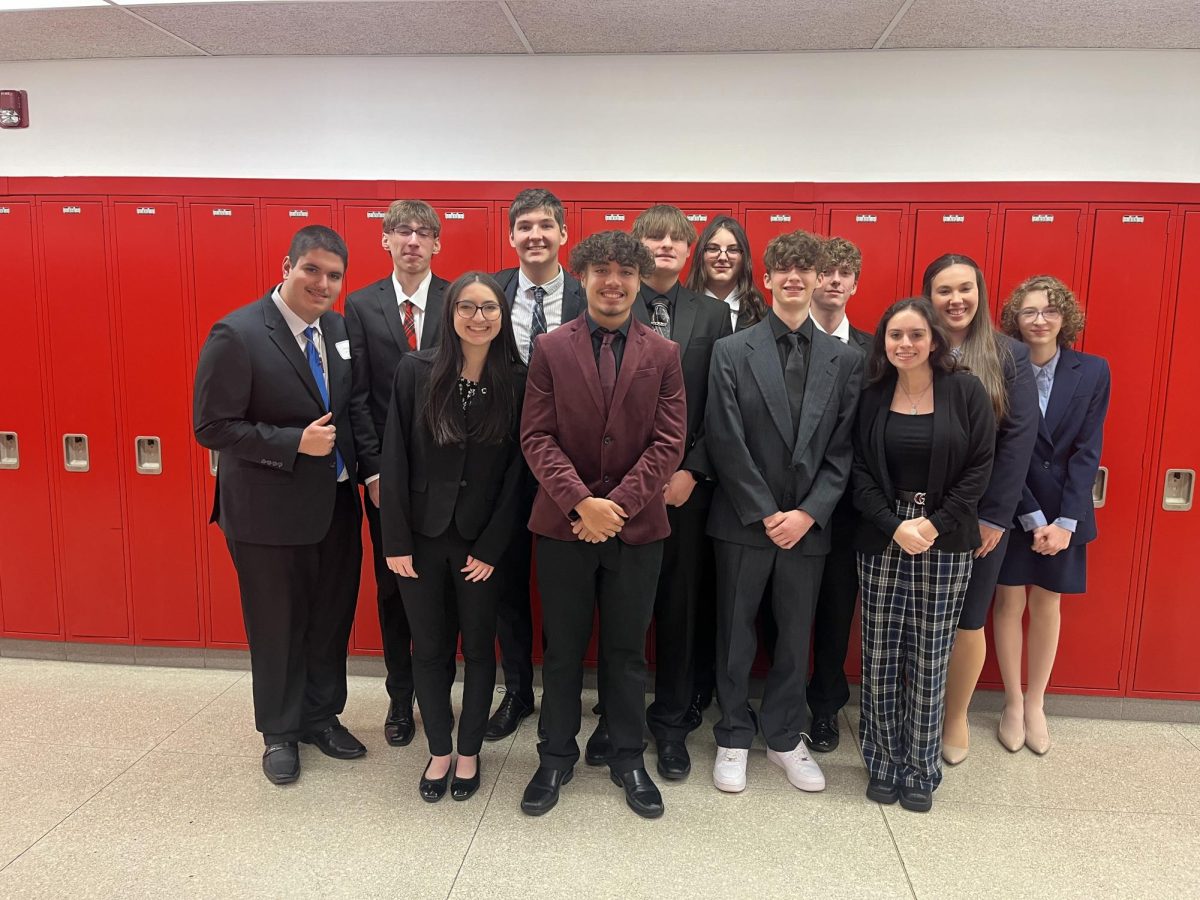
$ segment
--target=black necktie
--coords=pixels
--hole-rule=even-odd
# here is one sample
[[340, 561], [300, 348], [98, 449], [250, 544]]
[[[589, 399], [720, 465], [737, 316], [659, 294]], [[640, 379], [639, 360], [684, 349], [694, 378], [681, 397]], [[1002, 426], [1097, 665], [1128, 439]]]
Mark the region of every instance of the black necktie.
[[793, 426], [793, 430], [798, 429], [801, 414], [806, 378], [804, 354], [804, 349], [799, 334], [793, 332], [788, 334], [790, 346], [784, 373], [785, 380]]
[[599, 377], [606, 417], [611, 407], [617, 378], [616, 358], [612, 345], [615, 334], [610, 332], [602, 332], [602, 342], [598, 358]]

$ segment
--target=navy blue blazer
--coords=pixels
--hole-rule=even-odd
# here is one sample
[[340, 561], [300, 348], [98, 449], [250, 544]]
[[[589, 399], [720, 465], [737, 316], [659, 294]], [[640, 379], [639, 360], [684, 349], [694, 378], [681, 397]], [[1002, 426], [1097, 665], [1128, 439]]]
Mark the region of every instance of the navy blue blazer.
[[998, 332], [997, 339], [1010, 353], [1001, 355], [1009, 410], [1003, 420], [996, 423], [996, 441], [991, 477], [978, 506], [978, 519], [999, 526], [1007, 526], [1014, 521], [1015, 510], [1021, 497], [1037, 432], [1040, 413], [1037, 390], [1026, 345]]
[[1097, 537], [1092, 490], [1100, 461], [1103, 428], [1110, 397], [1111, 375], [1106, 359], [1063, 347], [1055, 372], [1054, 382], [1045, 415], [1040, 418], [1035, 445], [1021, 499], [1017, 509], [1017, 517], [1041, 510], [1049, 524], [1060, 516], [1075, 519], [1077, 526], [1070, 543], [1078, 546]]

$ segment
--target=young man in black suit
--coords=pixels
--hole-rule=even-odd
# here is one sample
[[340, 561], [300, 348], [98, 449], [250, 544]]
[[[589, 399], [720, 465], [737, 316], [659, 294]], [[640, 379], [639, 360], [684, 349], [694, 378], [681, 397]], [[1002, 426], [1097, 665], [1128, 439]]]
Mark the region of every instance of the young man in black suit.
[[[559, 261], [559, 250], [567, 236], [563, 204], [553, 193], [538, 187], [519, 192], [509, 208], [509, 241], [519, 257], [519, 267], [500, 270], [495, 276], [510, 305], [514, 332], [521, 359], [528, 365], [535, 339], [578, 317], [587, 306], [578, 280], [565, 271]], [[498, 608], [497, 633], [505, 678], [504, 697], [489, 723], [484, 739], [495, 742], [513, 733], [522, 719], [530, 715], [534, 709], [532, 656], [533, 640], [530, 588], [532, 536], [522, 526], [515, 533], [498, 572], [504, 583]], [[523, 492], [523, 526], [531, 509], [538, 484], [528, 475]]]
[[[375, 474], [380, 470], [379, 461], [396, 366], [405, 353], [434, 346], [440, 339], [443, 295], [448, 282], [431, 272], [432, 257], [440, 251], [440, 217], [428, 204], [418, 200], [397, 200], [391, 204], [383, 220], [382, 246], [392, 258], [393, 273], [350, 294], [346, 303], [346, 326], [350, 337], [355, 398], [369, 409], [372, 427], [362, 450], [363, 460]], [[380, 488], [377, 473], [366, 480], [368, 499], [365, 505], [371, 539], [378, 606], [390, 704], [384, 725], [385, 740], [392, 746], [406, 746], [414, 737], [411, 633], [395, 577], [388, 568], [383, 554], [379, 508]], [[454, 670], [454, 652], [448, 647], [448, 668]]]
[[[809, 746], [814, 751], [829, 752], [837, 748], [839, 741], [838, 714], [849, 698], [849, 688], [844, 669], [850, 631], [859, 588], [853, 538], [858, 519], [850, 492], [848, 488], [834, 511], [830, 526], [832, 545], [825, 562], [813, 625], [813, 669], [806, 694], [812, 717]], [[873, 335], [853, 327], [846, 314], [846, 305], [856, 291], [862, 264], [861, 252], [854, 244], [842, 238], [834, 237], [825, 242], [826, 268], [813, 293], [811, 317], [816, 328], [867, 354]]]
[[812, 293], [825, 266], [823, 240], [801, 230], [772, 239], [765, 252], [765, 284], [774, 301], [766, 319], [718, 343], [713, 353], [705, 424], [709, 456], [718, 479], [707, 530], [714, 540], [717, 572], [717, 691], [723, 717], [714, 730], [718, 744], [713, 781], [721, 791], [740, 792], [746, 787], [746, 760], [756, 731], [747, 703], [749, 677], [757, 646], [755, 621], [768, 581], [779, 634], [761, 708], [761, 722], [770, 761], [784, 769], [790, 783], [801, 790], [820, 791], [826, 784], [821, 770], [808, 754], [803, 736], [808, 730], [805, 690], [811, 625], [825, 557], [830, 548], [829, 520], [847, 485], [852, 459], [851, 433], [861, 384], [863, 355], [814, 327], [809, 315]]
[[200, 445], [219, 452], [216, 494], [212, 518], [223, 530], [238, 577], [251, 658], [256, 726], [266, 742], [262, 765], [267, 779], [279, 785], [297, 780], [300, 770], [297, 742], [313, 743], [328, 756], [347, 760], [363, 755], [367, 749], [337, 721], [346, 701], [346, 654], [359, 582], [361, 551], [358, 477], [374, 471], [355, 452], [371, 429], [366, 410], [351, 401], [350, 347], [343, 318], [331, 309], [341, 289], [348, 256], [343, 239], [325, 226], [308, 226], [295, 234], [283, 266], [283, 282], [261, 299], [231, 313], [214, 325], [198, 360], [194, 396], [194, 430]]

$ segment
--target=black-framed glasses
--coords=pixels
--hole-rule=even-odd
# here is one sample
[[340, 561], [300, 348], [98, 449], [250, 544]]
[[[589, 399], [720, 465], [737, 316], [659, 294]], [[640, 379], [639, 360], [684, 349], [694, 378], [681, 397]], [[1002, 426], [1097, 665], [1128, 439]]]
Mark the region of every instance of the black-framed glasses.
[[713, 244], [707, 244], [703, 249], [704, 255], [715, 258], [719, 258], [723, 254], [732, 259], [740, 257], [743, 253], [742, 249], [737, 246], [723, 247]]
[[495, 321], [500, 318], [502, 311], [501, 306], [497, 303], [492, 302], [481, 304], [477, 304], [467, 301], [460, 301], [455, 304], [456, 314], [461, 318], [470, 320], [476, 317], [476, 313], [481, 312], [485, 321]]
[[1049, 306], [1042, 309], [1032, 308], [1027, 308], [1021, 309], [1018, 313], [1019, 319], [1023, 322], [1031, 324], [1037, 321], [1040, 316], [1047, 323], [1057, 322], [1061, 320], [1062, 316], [1062, 311], [1058, 308], [1053, 306]]
[[413, 228], [409, 226], [402, 226], [392, 229], [392, 233], [401, 238], [407, 240], [416, 234], [419, 239], [428, 240], [437, 237], [437, 232], [433, 229], [426, 227]]

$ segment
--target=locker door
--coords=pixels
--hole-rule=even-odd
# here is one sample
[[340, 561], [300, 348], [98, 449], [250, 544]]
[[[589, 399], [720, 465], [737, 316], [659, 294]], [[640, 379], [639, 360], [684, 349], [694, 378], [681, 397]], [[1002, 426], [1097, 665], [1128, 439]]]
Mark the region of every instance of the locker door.
[[190, 401], [190, 361], [179, 206], [173, 202], [117, 202], [112, 206], [115, 237], [118, 333], [122, 348], [120, 395], [124, 410], [119, 437], [125, 476], [131, 591], [137, 642], [181, 642], [198, 644], [202, 641], [195, 516], [193, 501]]
[[441, 250], [433, 259], [432, 270], [440, 276], [452, 282], [464, 272], [475, 270], [493, 272], [491, 225], [491, 208], [485, 204], [446, 204], [432, 203], [442, 221]]
[[382, 245], [382, 222], [389, 204], [382, 202], [374, 204], [343, 204], [340, 232], [348, 247], [350, 262], [340, 298], [340, 308], [344, 308], [344, 300], [351, 292], [391, 274], [393, 266], [390, 254]]
[[828, 234], [849, 240], [859, 248], [863, 257], [863, 269], [856, 292], [847, 305], [847, 313], [855, 327], [873, 333], [881, 315], [900, 295], [908, 281], [904, 250], [908, 223], [905, 210], [897, 208], [836, 208], [830, 210]]
[[[1182, 260], [1162, 434], [1162, 449], [1158, 468], [1147, 474], [1152, 527], [1145, 596], [1137, 645], [1133, 687], [1135, 691], [1200, 695], [1200, 670], [1195, 661], [1195, 646], [1200, 637], [1200, 608], [1195, 601], [1195, 570], [1187, 563], [1194, 554], [1194, 538], [1200, 529], [1200, 503], [1193, 497], [1190, 509], [1181, 490], [1167, 496], [1167, 486], [1183, 485], [1189, 471], [1200, 471], [1200, 434], [1194, 425], [1195, 396], [1200, 380], [1200, 355], [1194, 351], [1195, 336], [1200, 325], [1200, 306], [1194, 301], [1200, 288], [1200, 211], [1191, 211], [1185, 217]], [[1105, 438], [1116, 433], [1110, 425]], [[1182, 470], [1180, 475], [1168, 476], [1172, 470]]]
[[775, 206], [743, 208], [741, 221], [746, 232], [756, 276], [756, 286], [766, 294], [762, 284], [763, 266], [763, 255], [770, 240], [778, 235], [797, 230], [817, 232], [817, 214], [815, 209], [781, 206]]
[[114, 373], [114, 337], [109, 305], [104, 208], [100, 202], [61, 200], [39, 202], [49, 336], [52, 400], [56, 425], [54, 461], [59, 493], [60, 562], [67, 638], [127, 641], [132, 637], [128, 605], [117, 437]]
[[50, 470], [55, 461], [47, 456], [48, 408], [42, 369], [42, 351], [36, 295], [32, 208], [27, 202], [0, 204], [0, 243], [6, 250], [9, 302], [6, 307], [8, 333], [19, 338], [7, 342], [0, 434], [0, 505], [7, 522], [0, 544], [0, 633], [10, 637], [62, 637], [51, 509]]
[[614, 230], [631, 231], [633, 223], [646, 206], [628, 205], [590, 206], [582, 206], [579, 211], [580, 225], [579, 233], [576, 237], [576, 242], [598, 232]]
[[925, 267], [935, 259], [947, 253], [964, 254], [974, 259], [986, 273], [988, 269], [989, 235], [993, 210], [989, 207], [940, 207], [917, 209], [915, 216], [915, 246], [913, 258], [911, 287], [913, 296], [921, 293], [921, 280]]
[[1034, 275], [1049, 274], [1058, 277], [1080, 295], [1081, 286], [1077, 282], [1078, 258], [1082, 248], [1081, 231], [1084, 220], [1082, 210], [1077, 208], [1056, 208], [1052, 209], [1006, 209], [1003, 214], [1003, 230], [1001, 241], [999, 276], [991, 304], [993, 315], [999, 322], [999, 313], [1014, 288], [1021, 282]]
[[[259, 257], [254, 205], [248, 202], [232, 203], [189, 202], [188, 213], [192, 286], [195, 299], [197, 353], [215, 322], [231, 311], [260, 297], [266, 290], [258, 268]], [[196, 462], [195, 466], [203, 485], [201, 516], [206, 565], [208, 642], [214, 646], [245, 649], [246, 641], [236, 575], [223, 534], [215, 524], [208, 524], [216, 487], [215, 473], [209, 451], [197, 444], [193, 437], [191, 441]]]
[[[309, 225], [323, 225], [335, 228], [333, 202], [329, 201], [318, 201], [312, 202], [294, 201], [290, 202], [269, 202], [262, 205], [262, 213], [264, 221], [263, 238], [264, 290], [280, 281], [282, 263], [286, 256], [292, 238], [297, 231]], [[341, 303], [344, 298], [340, 297], [336, 308], [341, 309]]]
[[[1167, 317], [1163, 299], [1168, 251], [1169, 216], [1166, 211], [1097, 210], [1088, 291], [1090, 296], [1086, 339], [1082, 349], [1108, 358], [1112, 373], [1112, 390], [1101, 461], [1109, 473], [1105, 505], [1096, 510], [1098, 537], [1088, 549], [1088, 591], [1085, 597], [1063, 597], [1062, 632], [1052, 686], [1063, 689], [1089, 688], [1115, 690], [1122, 687], [1121, 670], [1127, 614], [1136, 597], [1138, 577], [1132, 566], [1140, 544], [1138, 521], [1144, 496], [1153, 490], [1157, 477], [1146, 460], [1154, 402], [1155, 348]], [[1137, 298], [1136, 327], [1131, 327], [1130, 298]]]
[[[735, 216], [736, 211], [730, 206], [715, 206], [711, 207], [690, 205], [679, 206], [689, 221], [695, 228], [698, 237], [712, 220], [720, 216]], [[696, 245], [694, 244], [689, 253], [688, 259], [680, 276], [680, 282], [686, 282], [695, 256]]]
[[[497, 270], [519, 266], [519, 260], [515, 251], [509, 243], [508, 203], [497, 203], [493, 219], [494, 227], [494, 246], [498, 249], [495, 257], [498, 261], [496, 265]], [[570, 248], [587, 234], [577, 232], [577, 215], [574, 204], [564, 202], [564, 217], [567, 230], [567, 240], [560, 246], [559, 259], [564, 271], [568, 269]]]

